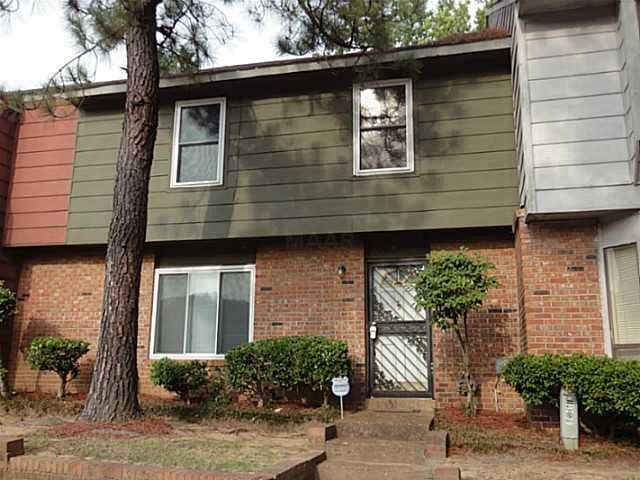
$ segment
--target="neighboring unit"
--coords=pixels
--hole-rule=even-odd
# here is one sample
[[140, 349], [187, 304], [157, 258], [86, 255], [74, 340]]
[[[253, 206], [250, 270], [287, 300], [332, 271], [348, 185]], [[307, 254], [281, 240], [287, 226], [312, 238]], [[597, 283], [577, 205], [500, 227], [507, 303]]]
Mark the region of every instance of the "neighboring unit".
[[[637, 0], [596, 0], [547, 1], [522, 0], [500, 2], [489, 11], [489, 24], [510, 28], [513, 34], [512, 58], [520, 188], [520, 202], [523, 208], [520, 226], [526, 229], [557, 231], [574, 221], [586, 229], [592, 228], [590, 240], [597, 248], [604, 339], [602, 347], [605, 352], [621, 358], [640, 358], [640, 282], [638, 274], [638, 244], [640, 240], [639, 133], [640, 127], [640, 34]], [[558, 323], [545, 321], [546, 325], [535, 327], [541, 331], [555, 334]], [[536, 313], [524, 309], [523, 314], [535, 320]], [[576, 308], [584, 308], [584, 303], [577, 301]]]

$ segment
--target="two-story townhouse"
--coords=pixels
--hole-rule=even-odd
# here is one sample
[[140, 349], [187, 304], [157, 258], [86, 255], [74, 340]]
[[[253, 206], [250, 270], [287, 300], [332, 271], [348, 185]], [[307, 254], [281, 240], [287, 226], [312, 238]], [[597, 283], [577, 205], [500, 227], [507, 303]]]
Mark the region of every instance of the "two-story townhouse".
[[[231, 347], [255, 339], [284, 335], [319, 334], [347, 340], [355, 365], [356, 398], [366, 395], [435, 396], [441, 402], [456, 400], [460, 358], [454, 340], [429, 329], [423, 313], [415, 310], [407, 278], [424, 263], [426, 251], [465, 248], [482, 254], [496, 264], [501, 285], [474, 319], [474, 357], [483, 407], [494, 407], [495, 361], [518, 352], [521, 344], [518, 320], [517, 263], [512, 225], [518, 199], [508, 37], [494, 31], [484, 40], [393, 51], [381, 56], [382, 69], [363, 69], [359, 56], [293, 60], [208, 70], [193, 76], [163, 78], [159, 129], [150, 187], [147, 245], [142, 275], [138, 358], [142, 392], [156, 393], [148, 379], [149, 362], [163, 356], [221, 361]], [[3, 244], [20, 269], [17, 287], [20, 310], [13, 323], [9, 381], [14, 389], [54, 388], [54, 379], [30, 370], [21, 351], [36, 335], [56, 334], [96, 341], [99, 327], [106, 235], [111, 212], [116, 156], [121, 130], [124, 83], [114, 82], [91, 86], [80, 109], [53, 118], [27, 111], [17, 128]], [[91, 355], [75, 387], [86, 390]], [[516, 409], [518, 398], [504, 397]]]
[[[583, 349], [582, 341], [601, 331], [603, 336], [589, 350], [622, 358], [640, 358], [640, 287], [638, 244], [640, 240], [639, 132], [640, 126], [640, 34], [637, 0], [577, 0], [565, 1], [503, 0], [489, 10], [489, 23], [507, 28], [512, 32], [512, 60], [519, 182], [519, 201], [523, 209], [519, 215], [516, 234], [518, 247], [530, 253], [531, 263], [522, 265], [520, 314], [529, 353], [537, 353], [574, 350], [553, 340], [557, 335], [574, 337], [579, 350]], [[572, 283], [564, 286], [560, 278], [574, 276], [572, 258], [578, 254], [574, 247], [579, 244], [590, 245], [596, 251], [597, 271], [587, 269]], [[593, 322], [577, 322], [584, 310], [597, 305], [600, 290], [600, 311], [592, 310]], [[570, 316], [563, 308], [568, 301], [575, 305]]]

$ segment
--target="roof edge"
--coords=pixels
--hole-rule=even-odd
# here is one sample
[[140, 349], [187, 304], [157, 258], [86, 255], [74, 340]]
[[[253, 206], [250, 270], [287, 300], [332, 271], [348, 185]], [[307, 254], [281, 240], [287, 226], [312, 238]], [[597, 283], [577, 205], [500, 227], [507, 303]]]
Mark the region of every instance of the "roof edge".
[[[363, 54], [350, 54], [341, 56], [303, 59], [292, 59], [270, 62], [215, 68], [189, 75], [183, 75], [161, 78], [160, 83], [160, 89], [174, 88], [183, 86], [262, 77], [319, 71], [340, 68], [347, 68], [356, 66]], [[509, 37], [464, 43], [406, 48], [384, 53], [376, 54], [377, 61], [381, 63], [391, 62], [399, 59], [408, 54], [414, 59], [423, 59], [503, 50], [511, 48], [511, 41]], [[92, 97], [125, 93], [126, 89], [126, 80], [121, 80], [92, 84], [85, 89], [84, 96]]]

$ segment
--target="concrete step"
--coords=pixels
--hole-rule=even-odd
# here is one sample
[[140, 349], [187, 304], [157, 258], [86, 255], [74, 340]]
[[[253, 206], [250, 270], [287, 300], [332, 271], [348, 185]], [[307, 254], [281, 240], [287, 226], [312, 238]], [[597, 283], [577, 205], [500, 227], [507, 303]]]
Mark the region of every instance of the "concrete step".
[[397, 463], [370, 463], [328, 460], [318, 465], [317, 470], [317, 480], [396, 480], [400, 479], [405, 480], [428, 480], [432, 479], [431, 467]]
[[358, 439], [346, 439], [338, 438], [326, 443], [327, 458], [332, 461], [352, 461], [370, 463], [397, 463], [417, 465], [422, 465], [426, 464], [428, 460], [425, 454], [425, 442], [417, 442], [399, 441], [376, 439], [372, 440]]
[[410, 441], [430, 440], [432, 436], [430, 431], [433, 425], [433, 416], [421, 414], [364, 411], [349, 416], [344, 420], [337, 423], [337, 438], [357, 438], [380, 439]]
[[366, 400], [366, 409], [371, 411], [384, 412], [408, 412], [429, 415], [433, 416], [434, 410], [434, 400], [429, 398], [403, 398], [381, 397], [371, 397]]

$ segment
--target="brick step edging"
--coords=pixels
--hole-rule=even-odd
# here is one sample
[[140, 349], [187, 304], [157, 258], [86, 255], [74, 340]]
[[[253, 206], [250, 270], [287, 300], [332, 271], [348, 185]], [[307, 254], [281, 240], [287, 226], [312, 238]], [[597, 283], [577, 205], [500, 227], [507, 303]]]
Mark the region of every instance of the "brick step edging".
[[260, 473], [225, 473], [178, 468], [131, 464], [109, 461], [90, 460], [67, 456], [25, 455], [16, 450], [5, 457], [5, 462], [0, 462], [0, 480], [14, 479], [17, 474], [49, 480], [314, 480], [316, 465], [326, 458], [325, 451], [316, 451], [297, 456]]

